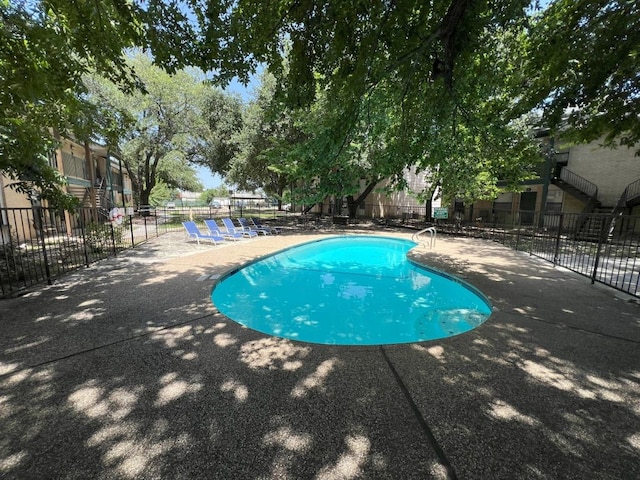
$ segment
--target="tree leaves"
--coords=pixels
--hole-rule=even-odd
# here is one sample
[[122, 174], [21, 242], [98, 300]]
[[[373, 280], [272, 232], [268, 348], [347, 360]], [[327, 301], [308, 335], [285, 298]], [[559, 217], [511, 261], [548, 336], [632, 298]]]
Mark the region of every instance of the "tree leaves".
[[85, 92], [81, 79], [83, 74], [92, 69], [109, 76], [124, 86], [132, 86], [136, 83], [121, 57], [122, 49], [140, 41], [141, 28], [135, 20], [135, 8], [126, 0], [111, 0], [87, 3], [83, 9], [65, 0], [53, 0], [29, 2], [14, 2], [0, 0], [0, 82], [0, 172], [34, 186], [45, 199], [67, 202], [59, 188], [61, 179], [48, 164], [48, 156], [56, 144], [51, 135], [51, 128], [63, 133], [70, 131], [83, 138], [89, 138], [85, 128], [94, 110], [82, 97]]
[[141, 204], [148, 204], [150, 193], [160, 180], [168, 187], [199, 191], [202, 187], [191, 165], [196, 164], [219, 168], [226, 166], [233, 153], [233, 147], [227, 142], [235, 129], [239, 128], [240, 106], [237, 100], [202, 82], [197, 72], [178, 71], [170, 74], [154, 65], [148, 57], [140, 54], [130, 59], [130, 65], [136, 72], [144, 86], [144, 90], [125, 94], [112, 83], [97, 76], [90, 77], [87, 81], [93, 102], [105, 108], [104, 116], [112, 115], [110, 124], [118, 126], [125, 120], [126, 128], [116, 128], [113, 132], [123, 155], [123, 163], [131, 179], [135, 196]]
[[[634, 145], [640, 141], [640, 7], [633, 1], [554, 0], [540, 10], [530, 8], [530, 1], [408, 0], [389, 1], [305, 0], [170, 0], [75, 2], [48, 0], [16, 3], [0, 0], [0, 170], [20, 179], [30, 176], [47, 188], [56, 186], [46, 158], [53, 144], [48, 130], [72, 131], [85, 139], [100, 128], [105, 136], [116, 138], [128, 129], [148, 137], [171, 129], [168, 122], [158, 129], [127, 112], [126, 105], [114, 105], [111, 113], [99, 102], [89, 106], [81, 79], [89, 70], [111, 80], [118, 90], [132, 94], [145, 89], [123, 57], [122, 50], [137, 46], [150, 49], [156, 62], [177, 75], [184, 66], [197, 66], [223, 84], [235, 76], [245, 83], [259, 65], [266, 65], [276, 78], [275, 112], [270, 119], [262, 114], [261, 133], [253, 139], [237, 137], [244, 145], [225, 140], [239, 131], [240, 103], [212, 95], [208, 111], [226, 111], [219, 119], [209, 118], [208, 126], [194, 118], [192, 128], [198, 135], [171, 136], [171, 147], [158, 134], [154, 140], [165, 152], [178, 147], [188, 159], [223, 173], [228, 167], [237, 179], [261, 177], [279, 190], [284, 179], [299, 178], [310, 196], [343, 188], [350, 192], [358, 174], [374, 180], [382, 175], [400, 179], [402, 170], [412, 164], [454, 194], [461, 191], [483, 196], [494, 193], [498, 177], [513, 186], [535, 168], [536, 148], [521, 121], [540, 111], [542, 125], [570, 140], [582, 142], [598, 140], [607, 145]], [[262, 162], [261, 173], [244, 168], [261, 162], [230, 162], [237, 151]], [[175, 118], [177, 111], [155, 111], [154, 119]], [[162, 158], [163, 152], [147, 153], [142, 158]], [[264, 126], [275, 121], [271, 132]], [[208, 107], [200, 105], [206, 119]]]
[[640, 19], [640, 7], [637, 2], [615, 1], [558, 0], [554, 2], [540, 15], [532, 21], [524, 67], [530, 75], [525, 94], [521, 97], [522, 109], [541, 108], [544, 114], [541, 122], [552, 127], [565, 138], [579, 142], [587, 142], [603, 138], [603, 144], [614, 146], [618, 144], [632, 146], [640, 141]]

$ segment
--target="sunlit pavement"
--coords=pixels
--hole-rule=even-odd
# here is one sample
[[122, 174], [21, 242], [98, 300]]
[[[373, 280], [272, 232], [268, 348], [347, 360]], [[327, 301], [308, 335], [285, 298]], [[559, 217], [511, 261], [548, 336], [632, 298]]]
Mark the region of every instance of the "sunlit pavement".
[[[33, 289], [22, 297], [0, 301], [0, 478], [14, 479], [441, 479], [640, 479], [640, 306], [630, 297], [489, 241], [438, 236], [435, 247], [413, 249], [414, 259], [463, 278], [487, 295], [495, 311], [486, 323], [474, 331], [444, 340], [383, 347], [330, 347], [274, 338], [242, 327], [218, 313], [209, 299], [214, 277], [255, 258], [324, 235], [373, 231], [347, 227], [327, 232], [290, 228], [283, 234], [217, 246], [186, 241], [183, 234], [167, 234], [116, 257], [70, 275], [51, 286]], [[389, 229], [377, 233], [410, 238], [411, 232]]]

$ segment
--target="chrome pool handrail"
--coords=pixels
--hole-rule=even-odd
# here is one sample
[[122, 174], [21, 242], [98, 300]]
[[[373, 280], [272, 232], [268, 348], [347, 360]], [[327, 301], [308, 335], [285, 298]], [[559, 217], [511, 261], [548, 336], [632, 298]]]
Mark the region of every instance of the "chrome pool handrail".
[[426, 247], [426, 242], [424, 242], [420, 239], [420, 235], [424, 233], [429, 233], [429, 248], [431, 248], [435, 245], [436, 237], [436, 227], [428, 227], [424, 229], [417, 232], [412, 235], [412, 240], [417, 243]]

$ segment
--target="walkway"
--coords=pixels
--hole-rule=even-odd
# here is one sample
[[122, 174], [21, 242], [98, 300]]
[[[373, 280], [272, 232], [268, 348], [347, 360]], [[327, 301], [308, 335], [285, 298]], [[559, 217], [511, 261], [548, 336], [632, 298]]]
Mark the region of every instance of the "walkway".
[[[323, 235], [323, 231], [292, 232], [218, 247], [185, 242], [183, 234], [166, 234], [115, 258], [67, 276], [53, 286], [37, 288], [21, 298], [0, 301], [0, 477], [10, 479], [430, 479], [640, 479], [640, 307], [628, 297], [530, 257], [484, 240], [438, 237], [436, 248], [414, 252], [416, 258], [465, 278], [488, 296], [496, 309], [489, 321], [475, 331], [446, 340], [385, 347], [332, 347], [282, 340], [245, 329], [219, 314], [209, 300], [212, 277], [253, 258]], [[412, 233], [388, 230], [383, 233], [410, 239]]]

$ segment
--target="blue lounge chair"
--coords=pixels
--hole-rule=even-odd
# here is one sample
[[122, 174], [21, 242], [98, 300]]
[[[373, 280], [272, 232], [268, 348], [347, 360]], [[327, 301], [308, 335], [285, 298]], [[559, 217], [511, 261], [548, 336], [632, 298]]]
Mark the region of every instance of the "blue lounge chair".
[[216, 245], [217, 245], [217, 242], [223, 242], [225, 241], [224, 237], [218, 235], [212, 234], [206, 234], [201, 232], [194, 221], [186, 221], [182, 223], [189, 238], [196, 239], [197, 243], [200, 244], [200, 240], [205, 240], [210, 241]]
[[272, 233], [266, 229], [253, 226], [250, 223], [246, 218], [238, 218], [238, 222], [240, 223], [242, 230], [242, 231], [255, 232], [259, 234], [268, 235]]
[[250, 220], [253, 225], [256, 229], [262, 229], [268, 231], [268, 232], [273, 234], [277, 234], [281, 233], [281, 232], [280, 228], [276, 227], [271, 227], [265, 224], [262, 224], [259, 218], [255, 217], [250, 217]]
[[217, 224], [213, 219], [204, 220], [204, 221], [211, 235], [217, 235], [229, 240], [236, 241], [243, 239], [244, 237], [243, 233], [234, 232], [232, 233], [227, 231], [223, 231]]
[[245, 237], [252, 238], [257, 237], [258, 233], [254, 231], [246, 231], [238, 230], [236, 226], [234, 225], [232, 220], [229, 218], [223, 218], [222, 221], [224, 224], [228, 233], [239, 233], [245, 236]]

